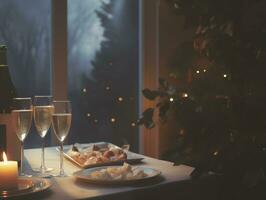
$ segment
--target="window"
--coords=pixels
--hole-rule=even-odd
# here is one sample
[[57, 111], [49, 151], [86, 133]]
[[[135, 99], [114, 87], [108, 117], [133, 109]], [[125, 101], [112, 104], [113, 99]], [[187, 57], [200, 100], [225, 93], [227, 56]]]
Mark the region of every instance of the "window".
[[[133, 0], [84, 0], [80, 1], [68, 0], [68, 92], [72, 105], [73, 119], [71, 131], [68, 138], [69, 143], [80, 142], [108, 141], [120, 145], [130, 143], [133, 150], [138, 150], [138, 129], [136, 125], [138, 109], [138, 95], [139, 36], [139, 1]], [[47, 95], [52, 93], [51, 44], [51, 7], [52, 1], [34, 0], [0, 0], [0, 43], [8, 45], [8, 59], [11, 75], [18, 92], [19, 96]], [[25, 142], [27, 147], [40, 147], [39, 136], [35, 133], [34, 124]], [[47, 137], [47, 144], [50, 144], [51, 137]]]
[[85, 0], [81, 1], [69, 0], [68, 3], [68, 79], [69, 97], [72, 102], [72, 106], [73, 118], [71, 132], [69, 136], [69, 142], [85, 142], [108, 141], [120, 145], [124, 143], [130, 143], [133, 150], [138, 150], [138, 129], [136, 125], [138, 108], [138, 90], [139, 40], [139, 2], [135, 0]]

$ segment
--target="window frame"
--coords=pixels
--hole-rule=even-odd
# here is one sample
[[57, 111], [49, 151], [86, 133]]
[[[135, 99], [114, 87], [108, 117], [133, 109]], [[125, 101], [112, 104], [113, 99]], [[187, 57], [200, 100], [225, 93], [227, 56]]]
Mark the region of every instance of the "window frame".
[[68, 77], [67, 56], [67, 0], [52, 0], [51, 4], [52, 8], [52, 15], [51, 19], [52, 29], [51, 28], [52, 34], [52, 45], [51, 43], [52, 49], [52, 76], [52, 93], [55, 100], [66, 100], [68, 95], [68, 86], [67, 82]]
[[[139, 92], [139, 115], [146, 109], [150, 107], [155, 107], [156, 103], [148, 100], [144, 98], [141, 91], [145, 88], [157, 89], [159, 85], [158, 86], [159, 74], [159, 12], [160, 0], [141, 0], [140, 4], [141, 6], [140, 10], [141, 15], [140, 18], [141, 33], [140, 48], [140, 52], [141, 64], [139, 65], [140, 69], [139, 83], [140, 87]], [[160, 156], [159, 151], [159, 126], [157, 125], [152, 129], [147, 129], [143, 127], [140, 127], [139, 135], [139, 139], [140, 153], [150, 156], [158, 158]], [[155, 112], [154, 119], [155, 122], [159, 120], [158, 112]]]

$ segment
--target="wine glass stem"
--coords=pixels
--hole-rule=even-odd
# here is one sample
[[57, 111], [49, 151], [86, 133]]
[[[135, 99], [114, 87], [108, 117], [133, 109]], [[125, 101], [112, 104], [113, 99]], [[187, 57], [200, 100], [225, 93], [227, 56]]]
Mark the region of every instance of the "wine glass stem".
[[24, 144], [25, 143], [21, 142], [21, 158], [20, 171], [20, 175], [23, 176], [24, 174], [24, 165], [23, 161], [24, 157]]
[[45, 140], [46, 139], [42, 138], [42, 151], [41, 166], [41, 172], [42, 174], [45, 173], [45, 157], [44, 159], [45, 155]]
[[61, 142], [60, 145], [60, 176], [64, 176], [63, 161], [63, 142]]

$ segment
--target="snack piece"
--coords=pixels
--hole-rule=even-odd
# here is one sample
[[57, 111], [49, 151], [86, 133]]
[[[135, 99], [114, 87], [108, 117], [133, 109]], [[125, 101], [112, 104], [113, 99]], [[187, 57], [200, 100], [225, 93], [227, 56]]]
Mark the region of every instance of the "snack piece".
[[115, 156], [118, 156], [122, 154], [123, 152], [124, 151], [119, 148], [114, 147], [109, 149], [109, 150], [113, 152]]
[[101, 157], [103, 163], [110, 162], [110, 159], [104, 156]]
[[142, 170], [136, 169], [138, 170], [134, 170], [132, 177], [136, 179], [143, 178], [147, 176], [147, 174], [144, 174], [146, 173]]
[[96, 145], [93, 145], [92, 150], [95, 151], [99, 151], [100, 149], [100, 147]]
[[109, 174], [106, 172], [108, 171], [102, 170], [99, 171], [95, 171], [90, 174], [90, 177], [94, 179], [95, 179], [110, 180], [111, 178]]
[[109, 158], [115, 156], [114, 152], [109, 150], [108, 150], [104, 152], [103, 155], [104, 157]]
[[80, 152], [71, 150], [74, 148], [70, 149], [67, 153], [68, 155], [75, 159], [76, 158], [80, 156]]
[[98, 170], [91, 173], [89, 176], [94, 179], [107, 180], [127, 180], [140, 179], [146, 177], [147, 175], [144, 171], [138, 168], [133, 169], [133, 167], [127, 163], [124, 163], [123, 166], [119, 167], [108, 167], [105, 169]]
[[91, 157], [89, 157], [84, 163], [84, 165], [96, 164], [98, 159], [96, 158], [98, 157], [93, 156]]
[[72, 151], [77, 152], [79, 152], [79, 150], [74, 144], [72, 147]]
[[120, 154], [117, 158], [119, 160], [126, 160], [127, 158], [127, 154], [125, 153]]
[[85, 152], [87, 151], [83, 152], [83, 154], [81, 155], [88, 157], [89, 158], [90, 157], [94, 157], [92, 156], [96, 157], [96, 152], [92, 151], [93, 152]]

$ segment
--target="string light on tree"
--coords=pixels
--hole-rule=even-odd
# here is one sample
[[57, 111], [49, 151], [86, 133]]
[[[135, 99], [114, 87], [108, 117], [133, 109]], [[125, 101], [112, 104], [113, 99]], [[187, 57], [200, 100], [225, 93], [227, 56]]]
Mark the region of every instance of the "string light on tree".
[[207, 72], [206, 68], [205, 70], [204, 68], [203, 72]]
[[195, 72], [198, 74], [201, 72], [198, 70]]
[[170, 100], [168, 101], [173, 102], [174, 100], [174, 98], [172, 97], [168, 99]]
[[89, 113], [87, 113], [87, 117], [91, 117], [91, 114]]
[[174, 6], [177, 10], [179, 7], [180, 6], [176, 3], [174, 3]]
[[135, 121], [134, 123], [133, 121], [131, 124], [132, 127], [135, 127], [136, 125]]
[[183, 93], [182, 96], [183, 98], [187, 98], [188, 96], [188, 94], [187, 93]]
[[181, 129], [179, 133], [182, 137], [183, 136], [185, 135], [185, 130], [183, 129]]
[[82, 92], [83, 91], [85, 94], [87, 92], [86, 88], [83, 88]]
[[112, 88], [110, 86], [106, 86], [105, 90], [106, 89], [108, 91]]
[[115, 121], [117, 120], [113, 117], [109, 120], [113, 123], [117, 122]]
[[96, 119], [95, 118], [94, 123], [98, 123], [98, 120]]
[[121, 102], [124, 100], [123, 97], [118, 97], [118, 101]]
[[223, 74], [223, 77], [226, 78], [227, 78], [228, 75], [227, 74]]

